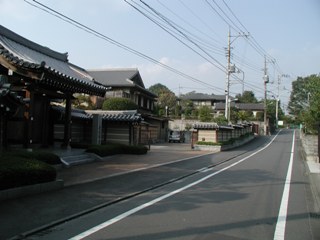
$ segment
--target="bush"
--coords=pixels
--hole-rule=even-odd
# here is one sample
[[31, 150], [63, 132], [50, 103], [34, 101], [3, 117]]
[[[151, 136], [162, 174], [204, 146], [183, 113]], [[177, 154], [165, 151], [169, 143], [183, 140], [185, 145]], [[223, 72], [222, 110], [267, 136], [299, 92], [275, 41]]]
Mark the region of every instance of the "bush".
[[31, 152], [27, 151], [19, 150], [14, 152], [10, 151], [5, 153], [4, 156], [5, 157], [16, 157], [26, 159], [33, 159], [37, 160], [53, 165], [57, 164], [61, 164], [61, 160], [60, 160], [59, 156], [55, 155], [54, 153], [42, 151], [33, 151]]
[[55, 168], [43, 162], [37, 160], [31, 159], [11, 155], [2, 155], [0, 161], [0, 190], [28, 185], [36, 184], [41, 183], [53, 181], [56, 179], [56, 172]]
[[106, 99], [103, 103], [102, 109], [105, 110], [136, 110], [138, 107], [134, 102], [129, 99], [125, 98], [109, 98], [111, 99]]
[[206, 141], [208, 142], [204, 141], [199, 141], [195, 144], [200, 145], [215, 146], [219, 146], [222, 144], [218, 142], [219, 143], [214, 142]]
[[71, 148], [86, 149], [91, 145], [89, 143], [75, 142], [71, 142], [70, 144]]
[[128, 145], [112, 143], [108, 143], [107, 145], [97, 145], [91, 146], [85, 151], [92, 153], [94, 153], [102, 157], [108, 156], [116, 154], [146, 154], [148, 150], [149, 149], [145, 146], [141, 145]]

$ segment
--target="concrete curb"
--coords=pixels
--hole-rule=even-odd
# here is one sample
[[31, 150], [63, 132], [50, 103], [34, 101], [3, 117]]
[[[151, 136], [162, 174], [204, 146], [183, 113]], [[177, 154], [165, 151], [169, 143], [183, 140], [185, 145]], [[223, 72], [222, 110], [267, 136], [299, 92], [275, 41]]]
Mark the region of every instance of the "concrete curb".
[[55, 190], [62, 189], [64, 185], [64, 181], [60, 179], [58, 179], [58, 180], [50, 182], [37, 184], [20, 187], [4, 190], [0, 191], [0, 201], [1, 201], [18, 198], [24, 196], [34, 195], [35, 194], [47, 192]]

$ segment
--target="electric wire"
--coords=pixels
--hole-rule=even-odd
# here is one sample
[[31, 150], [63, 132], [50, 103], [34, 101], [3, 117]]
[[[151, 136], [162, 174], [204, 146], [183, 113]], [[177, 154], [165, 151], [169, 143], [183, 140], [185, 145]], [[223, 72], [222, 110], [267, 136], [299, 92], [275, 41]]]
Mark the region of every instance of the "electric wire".
[[57, 11], [35, 0], [31, 0], [35, 3], [33, 3], [27, 0], [24, 0], [25, 2], [34, 7], [39, 9], [72, 25], [86, 32], [110, 43], [120, 48], [138, 56], [158, 65], [182, 77], [187, 79], [201, 84], [211, 89], [216, 90], [224, 91], [224, 89], [215, 86], [207, 83], [189, 75], [159, 61], [143, 53], [121, 43], [83, 24]]
[[[133, 7], [143, 15], [155, 23], [160, 27], [166, 31], [168, 30], [166, 29], [164, 29], [163, 25], [157, 23], [157, 21], [156, 21], [146, 14], [142, 9], [145, 9], [138, 4], [136, 2], [132, 1], [136, 6], [131, 6]], [[151, 9], [152, 9], [153, 13], [160, 16], [162, 20], [163, 19], [165, 18], [165, 22], [169, 23], [171, 27], [174, 21], [170, 20], [162, 15], [157, 11], [153, 8], [152, 8], [148, 5], [148, 8]], [[172, 27], [179, 32], [182, 36], [186, 36], [185, 33], [182, 33], [182, 29], [178, 30], [176, 26]], [[254, 68], [253, 69], [257, 71], [258, 67]], [[144, 5], [147, 5], [143, 1], [139, 1], [144, 3]], [[138, 8], [137, 6], [140, 6], [140, 9], [136, 9]], [[131, 4], [126, 1], [129, 5], [133, 5]], [[186, 39], [190, 40], [189, 38]], [[250, 66], [248, 63], [247, 66], [248, 64], [250, 68]], [[259, 70], [258, 70], [259, 72], [261, 71]], [[263, 91], [262, 88], [261, 91]], [[177, 25], [176, 23], [175, 25]]]

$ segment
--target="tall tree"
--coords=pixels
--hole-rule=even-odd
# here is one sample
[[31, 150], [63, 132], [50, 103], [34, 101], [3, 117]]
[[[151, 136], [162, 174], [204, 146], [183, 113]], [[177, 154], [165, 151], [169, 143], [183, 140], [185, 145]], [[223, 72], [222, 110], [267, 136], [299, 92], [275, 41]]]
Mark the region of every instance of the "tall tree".
[[199, 118], [201, 122], [207, 122], [212, 121], [212, 117], [213, 117], [212, 113], [212, 109], [208, 106], [201, 106], [199, 109]]
[[[177, 103], [177, 99], [174, 93], [165, 86], [165, 85], [159, 83], [152, 86], [147, 89], [158, 96], [158, 100], [156, 105], [157, 113], [159, 116], [167, 114], [172, 116], [180, 113], [180, 109], [176, 108]], [[167, 112], [166, 113], [166, 108], [167, 108]]]
[[298, 117], [299, 117], [300, 113], [305, 110], [308, 105], [308, 94], [310, 91], [310, 89], [307, 89], [307, 82], [309, 81], [309, 77], [303, 78], [298, 76], [297, 80], [292, 82], [292, 91], [290, 96], [290, 100], [288, 106], [289, 113]]
[[317, 125], [319, 124], [320, 116], [320, 75], [312, 75], [303, 78], [298, 76], [298, 79], [292, 83], [292, 90], [289, 104], [288, 108], [290, 113], [296, 116], [299, 121], [304, 123], [308, 131], [312, 133], [317, 133], [318, 130]]
[[148, 90], [153, 93], [157, 95], [158, 97], [161, 93], [166, 92], [171, 92], [166, 86], [160, 83], [156, 83], [158, 84], [155, 84], [149, 87]]
[[254, 93], [251, 91], [244, 91], [243, 94], [237, 94], [235, 98], [237, 98], [239, 102], [244, 103], [256, 103], [258, 102], [256, 98]]

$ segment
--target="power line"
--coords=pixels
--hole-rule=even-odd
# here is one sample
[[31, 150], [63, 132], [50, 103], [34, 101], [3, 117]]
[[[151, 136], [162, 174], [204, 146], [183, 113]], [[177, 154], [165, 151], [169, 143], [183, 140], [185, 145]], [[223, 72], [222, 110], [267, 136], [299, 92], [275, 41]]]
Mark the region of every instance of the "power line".
[[195, 82], [199, 83], [208, 87], [211, 89], [215, 90], [219, 89], [223, 90], [223, 89], [212, 85], [202, 81], [198, 79], [180, 71], [161, 62], [143, 53], [121, 43], [95, 30], [69, 17], [43, 4], [35, 0], [31, 0], [35, 3], [33, 3], [27, 0], [23, 0], [28, 4], [41, 10], [70, 24], [92, 35], [110, 43], [120, 48], [136, 55], [158, 65], [180, 76]]
[[[184, 42], [173, 33], [165, 28], [164, 28], [156, 21], [150, 17], [141, 10], [134, 6], [126, 0], [124, 1], [127, 3], [143, 15], [160, 27], [184, 45], [194, 52], [219, 69], [223, 72], [225, 72], [225, 68], [223, 64], [222, 64], [216, 59], [206, 51], [197, 43], [190, 37], [188, 35], [184, 29], [177, 24], [172, 21], [168, 18], [152, 7], [148, 4], [141, 0], [139, 1], [144, 5], [160, 18], [163, 21], [167, 24], [177, 33], [184, 38], [189, 42], [199, 49], [202, 53], [199, 52]], [[140, 6], [140, 5], [133, 1], [131, 1], [137, 5], [135, 6]], [[210, 59], [207, 58], [209, 57]], [[211, 61], [213, 60], [214, 62]]]

